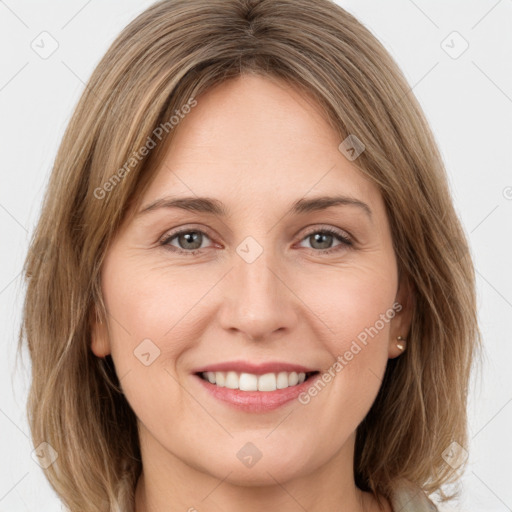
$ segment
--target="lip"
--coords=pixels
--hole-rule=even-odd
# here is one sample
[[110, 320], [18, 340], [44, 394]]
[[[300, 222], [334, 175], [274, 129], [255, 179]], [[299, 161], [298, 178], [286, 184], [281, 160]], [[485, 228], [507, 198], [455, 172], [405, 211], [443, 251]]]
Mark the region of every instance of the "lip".
[[197, 380], [200, 386], [214, 398], [240, 411], [255, 413], [262, 413], [272, 411], [289, 403], [298, 398], [300, 394], [304, 392], [321, 376], [320, 372], [311, 376], [301, 384], [282, 389], [267, 392], [257, 391], [242, 391], [238, 389], [232, 389], [224, 387], [219, 387], [202, 378], [198, 375], [193, 375], [193, 378]]
[[234, 371], [240, 373], [248, 373], [258, 375], [262, 375], [268, 373], [291, 372], [304, 373], [309, 373], [319, 371], [319, 369], [311, 368], [296, 364], [284, 362], [274, 361], [256, 364], [246, 361], [238, 360], [236, 361], [224, 362], [205, 366], [192, 370], [194, 374], [206, 372], [226, 371]]

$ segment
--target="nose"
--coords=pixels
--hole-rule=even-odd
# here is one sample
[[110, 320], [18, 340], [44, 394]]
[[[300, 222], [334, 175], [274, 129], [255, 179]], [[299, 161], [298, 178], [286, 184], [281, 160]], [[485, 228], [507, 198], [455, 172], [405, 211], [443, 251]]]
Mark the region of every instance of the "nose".
[[274, 338], [279, 333], [279, 338], [298, 325], [298, 306], [301, 302], [293, 293], [293, 288], [289, 274], [272, 254], [271, 250], [264, 250], [256, 260], [249, 263], [237, 254], [233, 256], [234, 267], [227, 275], [224, 284], [224, 299], [221, 307], [220, 320], [223, 329], [240, 334], [252, 341], [262, 341]]

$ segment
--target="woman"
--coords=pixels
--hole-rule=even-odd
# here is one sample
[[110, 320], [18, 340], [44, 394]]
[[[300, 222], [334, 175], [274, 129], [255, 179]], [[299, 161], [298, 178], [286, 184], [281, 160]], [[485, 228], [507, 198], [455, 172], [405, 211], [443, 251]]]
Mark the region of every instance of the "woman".
[[26, 264], [28, 284], [20, 342], [28, 340], [33, 376], [28, 407], [32, 436], [50, 482], [70, 511], [169, 511], [344, 510], [353, 512], [437, 510], [427, 495], [437, 492], [447, 500], [441, 485], [457, 480], [464, 465], [467, 442], [466, 394], [473, 357], [479, 342], [473, 268], [464, 232], [453, 208], [443, 164], [426, 121], [401, 72], [380, 43], [352, 16], [329, 0], [167, 0], [153, 5], [122, 31], [94, 72], [62, 140]]

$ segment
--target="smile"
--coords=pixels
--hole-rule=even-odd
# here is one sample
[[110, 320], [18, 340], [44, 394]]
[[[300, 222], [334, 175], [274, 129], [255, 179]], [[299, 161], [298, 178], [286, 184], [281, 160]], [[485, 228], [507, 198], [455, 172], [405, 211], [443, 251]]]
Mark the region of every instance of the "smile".
[[209, 371], [197, 373], [201, 378], [216, 386], [250, 392], [258, 391], [263, 392], [270, 392], [299, 385], [306, 381], [308, 378], [320, 372], [291, 372], [267, 373], [262, 375], [258, 375], [249, 373], [232, 371]]

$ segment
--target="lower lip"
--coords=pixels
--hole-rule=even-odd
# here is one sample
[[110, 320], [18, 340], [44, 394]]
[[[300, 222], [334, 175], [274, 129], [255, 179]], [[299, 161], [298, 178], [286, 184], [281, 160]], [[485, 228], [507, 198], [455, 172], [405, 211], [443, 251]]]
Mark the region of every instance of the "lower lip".
[[243, 391], [217, 386], [202, 378], [197, 375], [193, 375], [210, 394], [217, 399], [229, 404], [239, 410], [250, 412], [265, 412], [274, 410], [298, 398], [301, 393], [306, 391], [321, 374], [316, 374], [305, 380], [302, 384], [268, 392], [256, 391]]

